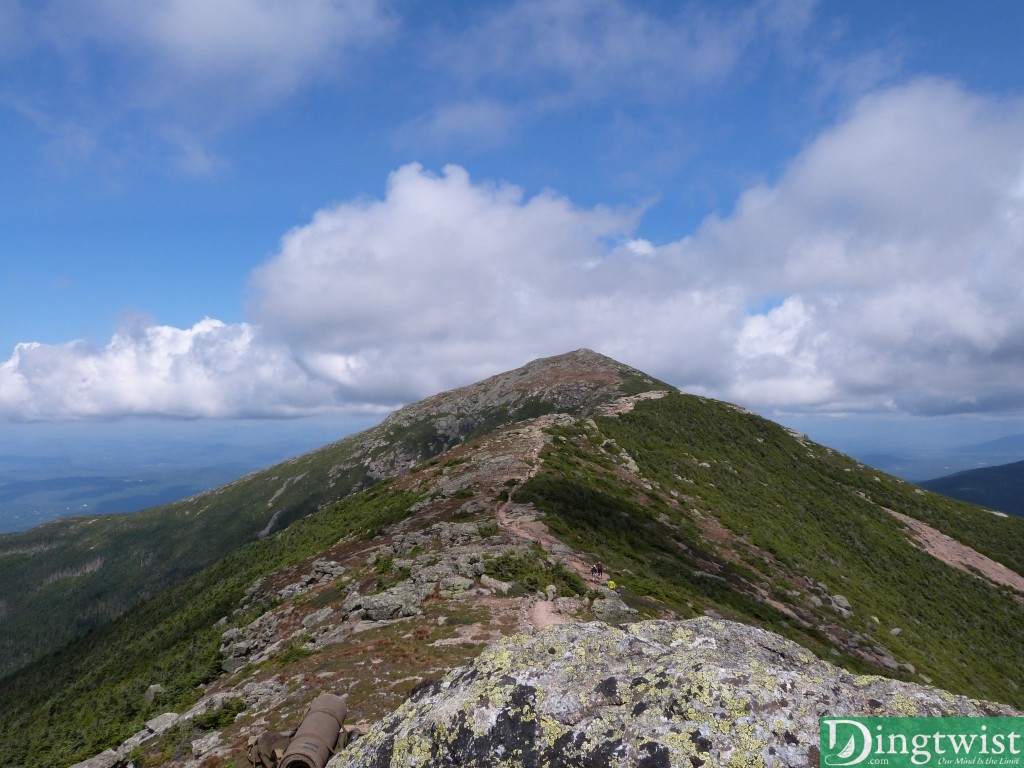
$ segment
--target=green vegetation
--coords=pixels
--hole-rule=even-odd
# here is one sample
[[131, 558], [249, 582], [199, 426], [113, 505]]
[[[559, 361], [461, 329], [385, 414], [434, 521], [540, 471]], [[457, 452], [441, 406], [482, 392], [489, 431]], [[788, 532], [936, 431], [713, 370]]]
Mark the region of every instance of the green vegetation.
[[[1024, 625], [1019, 602], [1002, 590], [945, 565], [911, 545], [889, 508], [922, 520], [1019, 572], [1024, 564], [1024, 520], [996, 517], [979, 509], [928, 494], [813, 443], [799, 441], [778, 425], [723, 403], [676, 394], [646, 402], [615, 418], [597, 418], [597, 432], [581, 426], [554, 431], [554, 447], [545, 457], [545, 469], [516, 492], [516, 501], [531, 502], [544, 512], [550, 529], [570, 544], [603, 559], [614, 577], [635, 594], [654, 597], [683, 616], [706, 608], [780, 632], [823, 654], [831, 646], [813, 626], [801, 626], [754, 595], [766, 588], [777, 603], [806, 607], [799, 597], [819, 582], [853, 604], [853, 617], [829, 616], [834, 622], [885, 647], [942, 686], [972, 696], [1024, 705]], [[734, 557], [724, 560], [722, 544], [710, 545], [690, 510], [723, 524], [735, 534]], [[648, 486], [620, 482], [622, 450], [635, 461]], [[898, 638], [888, 633], [891, 626], [903, 629]]]
[[339, 471], [336, 467], [350, 459], [360, 444], [358, 435], [239, 480], [223, 488], [172, 504], [131, 514], [72, 518], [56, 521], [23, 533], [0, 536], [0, 602], [6, 606], [4, 634], [0, 635], [0, 676], [5, 674], [113, 620], [140, 603], [163, 592], [228, 554], [271, 530], [280, 530], [324, 505], [347, 495], [357, 484], [366, 481], [365, 469], [360, 465]]
[[534, 545], [527, 553], [509, 552], [496, 557], [488, 558], [485, 563], [486, 573], [499, 580], [516, 583], [522, 589], [522, 593], [544, 591], [548, 585], [555, 585], [560, 596], [584, 595], [587, 591], [587, 587], [579, 576], [558, 561], [550, 562], [542, 549]]
[[192, 719], [193, 727], [203, 731], [215, 731], [223, 729], [234, 721], [237, 715], [245, 709], [245, 701], [239, 698], [233, 698], [224, 701], [220, 707], [206, 711]]
[[[224, 701], [222, 705], [198, 715], [190, 721], [178, 721], [160, 738], [160, 746], [155, 757], [162, 763], [171, 760], [181, 760], [191, 753], [191, 742], [205, 733], [221, 730], [234, 722], [236, 716], [245, 709], [244, 699], [233, 698]], [[155, 764], [145, 750], [137, 749], [131, 756], [132, 763], [142, 768]]]
[[668, 384], [638, 371], [627, 371], [620, 373], [621, 386], [620, 384], [620, 391], [626, 395], [634, 395], [654, 390], [675, 391], [675, 388]]
[[477, 528], [478, 535], [482, 538], [488, 538], [500, 535], [501, 533], [501, 528], [497, 523], [490, 521], [479, 524]]
[[[199, 697], [200, 686], [221, 674], [219, 648], [221, 634], [230, 626], [243, 626], [255, 618], [252, 613], [232, 616], [248, 587], [260, 577], [311, 557], [344, 537], [379, 530], [402, 519], [419, 495], [394, 490], [389, 482], [383, 482], [320, 511], [263, 540], [249, 544], [166, 592], [160, 599], [147, 602], [104, 627], [89, 632], [78, 641], [6, 678], [0, 703], [0, 764], [65, 767], [98, 753], [137, 732], [147, 720], [164, 711], [182, 711]], [[161, 684], [165, 691], [151, 704], [143, 696], [151, 684]], [[233, 618], [229, 624], [214, 626], [225, 615]]]
[[[774, 630], [855, 671], [877, 671], [841, 641], [856, 633], [862, 646], [887, 648], [905, 667], [896, 674], [919, 681], [907, 663], [949, 690], [1024, 706], [1024, 621], [1015, 595], [945, 565], [914, 547], [890, 510], [917, 518], [1019, 572], [1024, 572], [1024, 519], [1003, 518], [923, 491], [813, 443], [798, 439], [777, 425], [724, 403], [672, 393], [614, 417], [594, 417], [553, 429], [539, 472], [526, 481], [508, 480], [498, 497], [536, 506], [552, 534], [604, 565], [641, 617], [686, 617], [709, 611]], [[7, 625], [47, 653], [30, 663], [31, 649], [0, 639], [0, 659], [18, 671], [5, 677], [0, 705], [0, 765], [68, 766], [121, 742], [158, 713], [186, 710], [221, 672], [220, 639], [228, 628], [246, 626], [280, 599], [274, 589], [254, 598], [249, 590], [257, 580], [311, 559], [342, 541], [361, 558], [346, 574], [363, 590], [387, 588], [410, 575], [393, 554], [365, 560], [374, 540], [435, 489], [427, 478], [412, 493], [387, 480], [346, 496], [368, 481], [355, 442], [342, 442], [192, 500], [130, 517], [80, 518], [0, 540], [0, 599], [8, 606]], [[458, 628], [490, 619], [487, 604], [443, 600], [436, 595], [423, 602], [423, 616], [370, 629], [343, 643], [310, 651], [305, 637], [295, 640], [262, 664], [235, 672], [239, 681], [256, 669], [348, 676], [359, 717], [377, 717], [416, 684], [475, 654], [483, 640]], [[585, 386], [536, 394], [529, 386], [491, 410], [448, 400], [442, 408], [411, 422], [382, 424], [374, 454], [438, 451], [510, 421], [559, 410], [588, 415], [616, 386]], [[536, 546], [484, 557], [485, 572], [528, 594], [554, 584], [560, 595], [596, 596], [576, 573]], [[161, 741], [136, 755], [139, 766], [184, 756], [197, 733], [227, 727], [241, 711], [240, 700], [228, 700], [218, 709], [171, 729]], [[437, 504], [452, 519], [479, 519], [478, 535], [488, 540], [504, 530], [482, 512], [455, 511], [467, 490]], [[441, 475], [476, 458], [469, 445], [418, 467]], [[618, 370], [621, 394], [666, 388], [643, 374]], [[306, 608], [333, 605], [346, 593], [340, 582], [300, 599]], [[838, 611], [828, 596], [847, 597], [853, 614]], [[361, 673], [364, 659], [379, 659], [373, 679]], [[163, 689], [151, 703], [144, 694], [155, 683]], [[502, 631], [511, 631], [517, 619], [505, 615]], [[279, 514], [268, 527], [268, 508]]]

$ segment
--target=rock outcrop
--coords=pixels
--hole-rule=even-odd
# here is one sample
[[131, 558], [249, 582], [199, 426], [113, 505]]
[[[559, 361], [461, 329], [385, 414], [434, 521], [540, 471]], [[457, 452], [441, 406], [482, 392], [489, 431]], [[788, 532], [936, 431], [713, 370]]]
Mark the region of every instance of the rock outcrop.
[[820, 660], [797, 644], [764, 630], [707, 617], [683, 622], [648, 621], [615, 628], [599, 622], [561, 626], [509, 638], [489, 647], [475, 662], [422, 689], [328, 764], [330, 768], [382, 768], [386, 766], [636, 766], [643, 768], [678, 766], [818, 766], [819, 716], [1021, 716], [1009, 706], [976, 701], [933, 688], [871, 676], [857, 676]]

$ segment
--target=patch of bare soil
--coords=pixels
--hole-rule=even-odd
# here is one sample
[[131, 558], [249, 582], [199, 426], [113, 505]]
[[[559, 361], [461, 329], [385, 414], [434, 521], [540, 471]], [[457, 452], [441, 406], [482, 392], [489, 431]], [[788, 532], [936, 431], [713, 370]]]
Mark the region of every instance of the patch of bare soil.
[[530, 622], [535, 629], [544, 629], [551, 626], [572, 623], [569, 618], [556, 612], [553, 601], [542, 600], [544, 601], [537, 601], [530, 607]]
[[910, 531], [911, 539], [924, 551], [948, 565], [975, 576], [980, 575], [998, 585], [1010, 587], [1024, 596], [1024, 577], [1010, 569], [944, 534], [920, 520], [904, 515], [888, 508], [887, 511], [903, 523]]

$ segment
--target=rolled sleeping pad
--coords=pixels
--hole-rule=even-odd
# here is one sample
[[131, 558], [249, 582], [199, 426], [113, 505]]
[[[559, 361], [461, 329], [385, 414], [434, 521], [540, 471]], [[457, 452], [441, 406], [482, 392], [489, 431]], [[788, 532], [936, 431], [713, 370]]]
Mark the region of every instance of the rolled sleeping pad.
[[323, 768], [335, 750], [347, 711], [344, 701], [334, 694], [322, 693], [312, 702], [281, 760], [278, 768]]

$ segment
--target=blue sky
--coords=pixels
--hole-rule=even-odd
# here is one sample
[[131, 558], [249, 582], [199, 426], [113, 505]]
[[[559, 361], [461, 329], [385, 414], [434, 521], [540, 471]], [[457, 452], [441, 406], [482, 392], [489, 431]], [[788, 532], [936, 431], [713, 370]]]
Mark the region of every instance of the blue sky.
[[970, 440], [1024, 431], [1024, 7], [1018, 2], [653, 2], [549, 0], [482, 3], [348, 0], [91, 0], [12, 2], [0, 5], [0, 419], [10, 424], [128, 420], [320, 419], [361, 426], [400, 404], [551, 354], [589, 346], [694, 392], [737, 402], [826, 440], [933, 440], [943, 423]]

